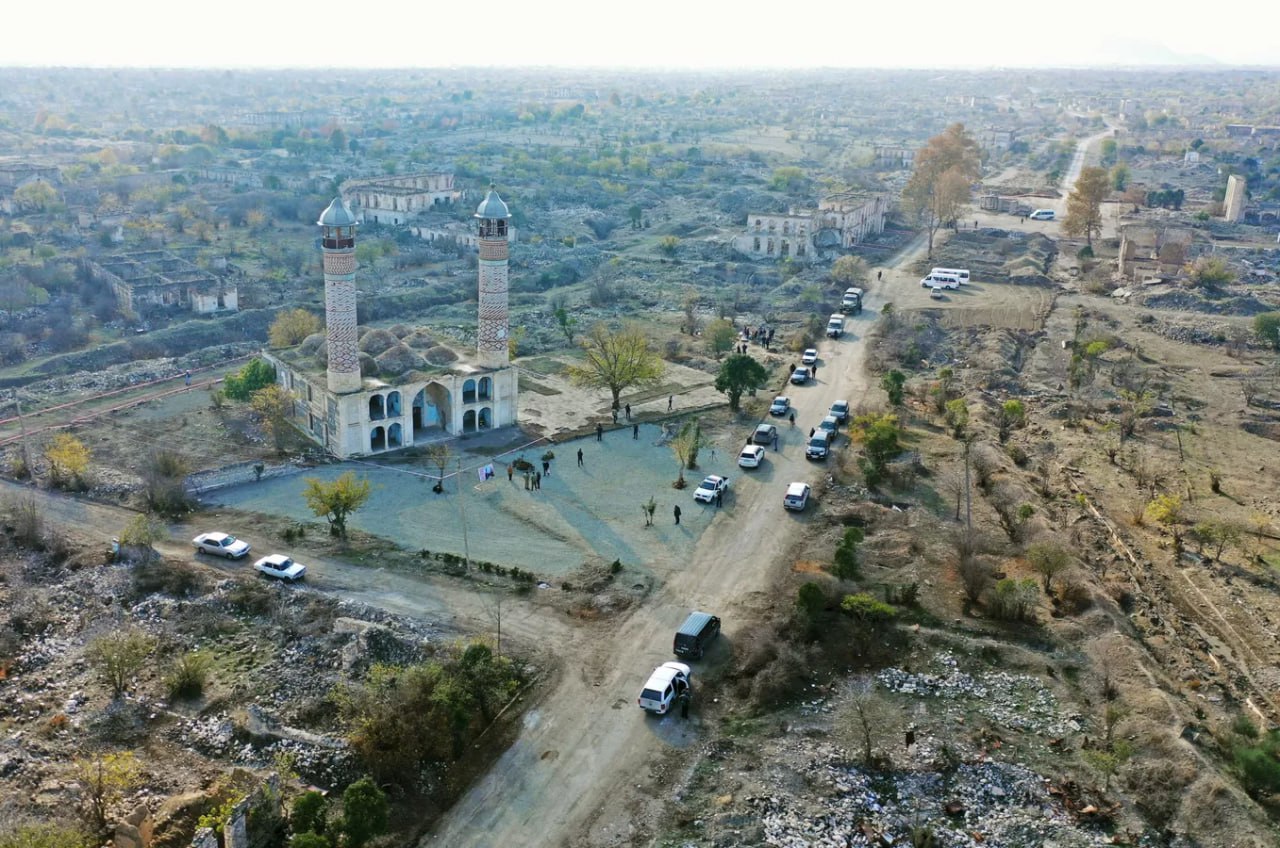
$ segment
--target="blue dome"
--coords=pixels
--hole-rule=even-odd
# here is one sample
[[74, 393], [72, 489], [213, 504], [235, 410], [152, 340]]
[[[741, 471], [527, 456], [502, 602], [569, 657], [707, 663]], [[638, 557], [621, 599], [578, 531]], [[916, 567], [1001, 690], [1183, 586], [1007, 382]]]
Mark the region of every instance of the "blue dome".
[[356, 218], [339, 197], [334, 199], [322, 214], [317, 223], [325, 227], [348, 227], [356, 224]]
[[492, 187], [491, 187], [484, 200], [478, 207], [474, 217], [486, 219], [510, 219], [509, 209]]

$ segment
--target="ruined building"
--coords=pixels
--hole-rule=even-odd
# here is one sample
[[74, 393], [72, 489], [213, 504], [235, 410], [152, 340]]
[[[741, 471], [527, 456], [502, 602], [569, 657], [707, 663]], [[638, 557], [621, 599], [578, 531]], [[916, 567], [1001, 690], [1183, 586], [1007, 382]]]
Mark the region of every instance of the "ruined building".
[[1237, 222], [1243, 219], [1245, 213], [1247, 184], [1244, 177], [1237, 175], [1230, 175], [1228, 179], [1224, 201], [1223, 216], [1226, 221]]
[[295, 424], [333, 456], [345, 458], [396, 450], [448, 436], [513, 425], [517, 417], [518, 371], [509, 362], [508, 271], [508, 207], [492, 188], [476, 212], [479, 254], [477, 343], [475, 351], [458, 351], [435, 340], [427, 330], [398, 325], [385, 330], [362, 327], [358, 324], [355, 256], [357, 217], [338, 197], [319, 218], [325, 282], [326, 328], [293, 348], [263, 354], [276, 367], [278, 383], [295, 398]]
[[450, 173], [432, 172], [350, 182], [343, 187], [343, 195], [349, 202], [358, 222], [391, 225], [405, 224], [419, 211], [461, 200], [463, 194], [454, 187], [454, 175]]
[[238, 310], [238, 290], [235, 284], [211, 273], [167, 250], [154, 250], [115, 255], [99, 262], [89, 261], [88, 270], [96, 282], [110, 287], [122, 312], [135, 317], [148, 308], [169, 308], [188, 309], [197, 314], [210, 314]]
[[789, 258], [798, 261], [816, 261], [829, 259], [871, 237], [882, 233], [889, 208], [889, 197], [884, 194], [845, 192], [824, 197], [816, 210], [792, 210], [785, 214], [765, 213], [748, 213], [746, 233], [736, 237], [732, 243], [735, 249], [754, 258], [774, 259]]

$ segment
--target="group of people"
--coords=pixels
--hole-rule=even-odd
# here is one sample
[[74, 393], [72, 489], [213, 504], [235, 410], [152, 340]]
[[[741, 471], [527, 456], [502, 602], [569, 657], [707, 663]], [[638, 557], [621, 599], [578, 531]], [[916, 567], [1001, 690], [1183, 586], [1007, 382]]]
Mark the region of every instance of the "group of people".
[[747, 351], [747, 343], [753, 341], [757, 342], [763, 346], [766, 350], [769, 350], [774, 334], [774, 328], [766, 327], [764, 324], [757, 327], [748, 327], [742, 331], [742, 343], [740, 349], [744, 355]]

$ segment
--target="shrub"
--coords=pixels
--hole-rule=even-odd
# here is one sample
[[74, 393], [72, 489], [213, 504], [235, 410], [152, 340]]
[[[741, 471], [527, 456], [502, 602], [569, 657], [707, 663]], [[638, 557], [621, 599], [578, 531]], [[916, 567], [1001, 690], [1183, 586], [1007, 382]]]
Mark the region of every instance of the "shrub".
[[841, 602], [841, 611], [855, 618], [861, 623], [874, 626], [888, 622], [896, 616], [896, 610], [891, 606], [865, 593], [845, 595]]
[[253, 393], [275, 383], [276, 377], [275, 368], [264, 360], [255, 358], [234, 374], [227, 375], [224, 381], [223, 392], [225, 396], [234, 400], [243, 401], [249, 400]]
[[0, 835], [0, 848], [87, 848], [94, 843], [79, 828], [52, 823], [16, 824], [11, 822], [6, 828], [6, 832]]
[[179, 658], [165, 678], [165, 685], [171, 700], [195, 698], [200, 695], [206, 682], [211, 661], [208, 655], [198, 651], [185, 654]]
[[859, 574], [859, 563], [857, 553], [857, 548], [864, 538], [864, 532], [859, 527], [849, 527], [845, 532], [833, 555], [833, 574], [840, 579], [855, 579]]
[[1256, 797], [1280, 792], [1280, 730], [1272, 730], [1255, 745], [1241, 745], [1236, 747], [1233, 753], [1234, 766], [1242, 784], [1250, 795]]
[[803, 584], [797, 592], [796, 604], [800, 611], [810, 617], [814, 616], [822, 610], [826, 603], [826, 596], [821, 586], [814, 582], [810, 581]]
[[1034, 579], [1019, 580], [1008, 578], [999, 581], [995, 586], [990, 607], [991, 614], [997, 619], [1009, 621], [1029, 621], [1034, 619], [1036, 605], [1040, 594], [1038, 585]]
[[113, 696], [119, 697], [127, 690], [132, 679], [142, 668], [154, 648], [154, 640], [137, 630], [127, 630], [98, 637], [88, 645], [85, 654], [89, 663], [103, 681], [111, 688]]
[[388, 803], [384, 793], [370, 777], [364, 777], [348, 786], [343, 795], [343, 812], [340, 827], [345, 837], [344, 844], [348, 848], [361, 848], [374, 838], [386, 832], [388, 823]]
[[[321, 792], [312, 790], [303, 793], [294, 799], [291, 806], [290, 825], [295, 834], [321, 834], [325, 832], [328, 801]], [[293, 844], [297, 844], [296, 838]]]

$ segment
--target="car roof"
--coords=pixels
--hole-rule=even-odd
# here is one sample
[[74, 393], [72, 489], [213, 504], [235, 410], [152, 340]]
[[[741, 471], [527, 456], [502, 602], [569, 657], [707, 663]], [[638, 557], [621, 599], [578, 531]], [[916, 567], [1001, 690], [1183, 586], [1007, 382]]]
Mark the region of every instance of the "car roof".
[[721, 481], [726, 478], [724, 478], [719, 475], [708, 475], [704, 478], [704, 482], [709, 481]]
[[848, 407], [850, 401], [841, 399], [833, 402], [832, 407], [841, 406]]
[[686, 673], [686, 667], [681, 664], [675, 663], [665, 663], [655, 669], [646, 683], [644, 688], [649, 689], [662, 689], [678, 674], [682, 674]]
[[798, 495], [804, 493], [808, 488], [808, 484], [801, 482], [794, 482], [788, 485], [787, 494], [790, 495]]
[[765, 431], [773, 429], [776, 429], [776, 425], [766, 422], [758, 425], [755, 432]]
[[750, 453], [750, 454], [763, 453], [763, 447], [756, 445], [746, 445], [742, 450], [740, 455]]
[[838, 420], [836, 416], [829, 414], [823, 417], [823, 422], [830, 421], [838, 423]]
[[220, 541], [231, 537], [230, 534], [218, 531], [213, 531], [202, 534], [203, 538], [210, 541]]
[[701, 630], [714, 616], [708, 613], [693, 610], [677, 632], [683, 635], [697, 635]]
[[291, 558], [285, 555], [277, 554], [271, 554], [262, 558], [262, 561], [277, 565], [281, 565], [292, 560]]

